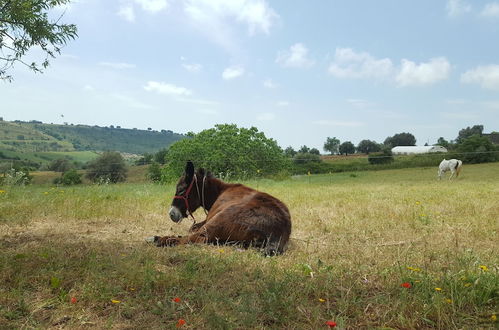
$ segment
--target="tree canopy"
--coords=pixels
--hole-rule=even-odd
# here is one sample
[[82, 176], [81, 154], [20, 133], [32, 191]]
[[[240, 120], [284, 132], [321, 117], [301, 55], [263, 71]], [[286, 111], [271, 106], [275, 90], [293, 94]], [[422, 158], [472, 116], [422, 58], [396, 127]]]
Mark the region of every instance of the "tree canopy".
[[340, 154], [344, 154], [346, 155], [355, 153], [355, 147], [352, 142], [348, 141], [344, 141], [339, 147], [339, 152]]
[[389, 147], [402, 146], [415, 146], [416, 144], [416, 138], [410, 133], [398, 133], [391, 137], [387, 137], [384, 142], [384, 145]]
[[120, 153], [116, 152], [105, 152], [96, 159], [90, 162], [87, 166], [87, 172], [86, 176], [94, 182], [101, 183], [113, 183], [122, 182], [126, 180], [127, 174], [127, 168], [123, 157]]
[[360, 141], [357, 147], [357, 151], [361, 153], [365, 153], [368, 154], [371, 152], [377, 152], [381, 150], [381, 146], [379, 144], [374, 141], [372, 141], [367, 139], [365, 140]]
[[335, 154], [339, 152], [340, 140], [335, 137], [332, 138], [328, 137], [323, 147], [324, 150], [330, 152], [331, 154]]
[[190, 138], [178, 141], [169, 147], [166, 157], [167, 162], [163, 172], [165, 181], [175, 180], [180, 176], [184, 169], [186, 161], [191, 160], [197, 168], [203, 167], [210, 171], [214, 174], [226, 178], [250, 178], [259, 175], [273, 175], [287, 168], [289, 161], [275, 140], [267, 137], [255, 127], [247, 128], [240, 128], [233, 124], [218, 124], [213, 128], [204, 130], [199, 133], [189, 133]]
[[484, 127], [483, 125], [475, 125], [472, 127], [467, 127], [460, 130], [456, 139], [456, 142], [459, 143], [463, 142], [466, 139], [474, 135], [482, 136]]
[[[12, 76], [8, 74], [8, 70], [17, 62], [21, 63], [36, 72], [40, 72], [49, 65], [49, 58], [55, 58], [56, 54], [60, 54], [61, 49], [68, 41], [77, 37], [77, 27], [73, 24], [65, 24], [59, 23], [60, 18], [53, 20], [49, 18], [48, 11], [56, 7], [69, 3], [71, 0], [0, 0], [0, 79], [5, 80], [12, 80]], [[30, 48], [37, 46], [43, 51], [45, 58], [41, 63], [34, 62], [28, 63], [24, 58]]]

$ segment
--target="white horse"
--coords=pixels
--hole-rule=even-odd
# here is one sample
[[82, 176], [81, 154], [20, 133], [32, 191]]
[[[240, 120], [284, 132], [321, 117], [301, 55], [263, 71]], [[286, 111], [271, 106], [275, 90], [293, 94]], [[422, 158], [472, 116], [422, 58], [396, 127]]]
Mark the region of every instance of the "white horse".
[[454, 175], [455, 175], [457, 179], [462, 167], [462, 160], [452, 159], [449, 160], [443, 159], [439, 166], [438, 175], [439, 180], [441, 179], [445, 172], [450, 171], [451, 171], [451, 175], [449, 178], [450, 181]]

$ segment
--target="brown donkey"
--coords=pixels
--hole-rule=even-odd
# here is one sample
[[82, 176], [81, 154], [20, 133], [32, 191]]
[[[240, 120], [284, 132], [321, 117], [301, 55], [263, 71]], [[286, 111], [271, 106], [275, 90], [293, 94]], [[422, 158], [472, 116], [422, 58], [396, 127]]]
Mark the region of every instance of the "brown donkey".
[[176, 195], [173, 199], [169, 213], [171, 219], [178, 223], [201, 206], [208, 212], [206, 219], [202, 222], [194, 224], [190, 229], [190, 234], [182, 237], [170, 236], [161, 237], [157, 236], [149, 239], [158, 246], [174, 246], [179, 244], [198, 243], [239, 243], [246, 247], [250, 246], [263, 247], [266, 255], [282, 254], [285, 250], [291, 231], [291, 222], [289, 210], [284, 203], [269, 194], [255, 190], [241, 184], [228, 184], [214, 177], [203, 169], [199, 169], [195, 174], [193, 163], [189, 161], [186, 165], [184, 175], [180, 178], [176, 188]]

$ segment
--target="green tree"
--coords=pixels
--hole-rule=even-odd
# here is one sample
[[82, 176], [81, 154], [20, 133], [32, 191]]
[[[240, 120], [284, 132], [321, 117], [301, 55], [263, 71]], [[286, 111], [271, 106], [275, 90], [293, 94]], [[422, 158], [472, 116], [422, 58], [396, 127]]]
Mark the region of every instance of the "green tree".
[[305, 145], [303, 145], [298, 151], [298, 153], [308, 153], [310, 152], [310, 148]]
[[53, 182], [56, 184], [70, 185], [81, 184], [82, 182], [82, 174], [77, 173], [76, 169], [71, 169], [65, 172], [64, 172], [60, 178], [55, 178]]
[[160, 182], [161, 180], [161, 168], [158, 162], [154, 161], [148, 168], [147, 173], [147, 178], [152, 181], [155, 182]]
[[75, 166], [67, 159], [63, 158], [59, 158], [54, 160], [50, 162], [47, 168], [51, 171], [58, 172], [65, 172], [69, 170]]
[[167, 148], [166, 148], [161, 149], [161, 150], [154, 154], [154, 161], [160, 164], [164, 165], [166, 162]]
[[449, 148], [449, 142], [442, 137], [438, 137], [440, 138], [438, 139], [436, 144], [443, 147], [448, 148]]
[[127, 168], [124, 159], [120, 153], [116, 152], [105, 152], [96, 159], [88, 163], [87, 168], [87, 172], [86, 177], [94, 182], [108, 182], [113, 183], [122, 182], [126, 180], [127, 172]]
[[[56, 54], [60, 54], [61, 49], [68, 41], [77, 37], [77, 29], [75, 25], [71, 24], [63, 24], [59, 23], [60, 17], [55, 20], [49, 19], [47, 12], [55, 7], [69, 3], [71, 0], [0, 0], [0, 79], [5, 80], [12, 80], [12, 76], [8, 75], [7, 71], [17, 62], [27, 66], [27, 67], [36, 72], [40, 72], [49, 65], [49, 58], [55, 58]], [[37, 46], [45, 53], [45, 58], [41, 64], [35, 62], [29, 63], [25, 62], [23, 58], [31, 47]]]
[[339, 152], [340, 140], [335, 137], [332, 138], [328, 137], [323, 147], [323, 149], [331, 154], [336, 154]]
[[357, 151], [361, 153], [369, 154], [371, 152], [378, 152], [381, 150], [381, 146], [377, 143], [375, 141], [367, 140], [368, 139], [360, 141], [357, 147]]
[[387, 137], [384, 142], [384, 145], [391, 148], [397, 146], [415, 146], [416, 144], [416, 138], [410, 133], [398, 133], [391, 137]]
[[339, 147], [339, 152], [340, 154], [344, 154], [346, 155], [355, 153], [355, 147], [352, 142], [348, 141], [344, 141]]
[[484, 127], [483, 125], [475, 125], [472, 127], [467, 127], [460, 130], [456, 139], [456, 143], [458, 144], [462, 142], [466, 139], [474, 135], [482, 136]]
[[289, 146], [284, 150], [284, 155], [287, 157], [291, 158], [295, 156], [297, 154], [297, 150], [296, 152], [293, 147]]
[[457, 151], [462, 154], [458, 157], [465, 163], [477, 163], [490, 162], [495, 161], [499, 159], [498, 152], [492, 143], [487, 137], [482, 136], [478, 135], [473, 135], [463, 140], [457, 146]]
[[273, 175], [287, 169], [289, 161], [284, 155], [282, 149], [278, 146], [276, 141], [267, 137], [255, 127], [247, 128], [240, 128], [233, 124], [218, 124], [213, 128], [204, 130], [199, 133], [189, 133], [190, 138], [178, 141], [169, 147], [167, 157], [167, 163], [163, 171], [163, 179], [167, 181], [176, 180], [183, 171], [187, 160], [192, 160], [196, 167], [204, 167], [219, 176], [234, 178], [249, 178], [254, 177], [259, 173], [266, 175]]
[[316, 148], [311, 148], [309, 151], [309, 153], [317, 155], [320, 155], [320, 151]]

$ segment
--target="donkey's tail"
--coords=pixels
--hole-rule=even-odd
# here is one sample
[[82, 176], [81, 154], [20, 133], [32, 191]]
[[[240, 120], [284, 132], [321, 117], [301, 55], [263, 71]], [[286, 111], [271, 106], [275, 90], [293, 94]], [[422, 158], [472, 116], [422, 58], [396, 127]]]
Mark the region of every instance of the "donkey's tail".
[[458, 160], [456, 166], [456, 177], [458, 177], [462, 168], [462, 161], [460, 160]]

